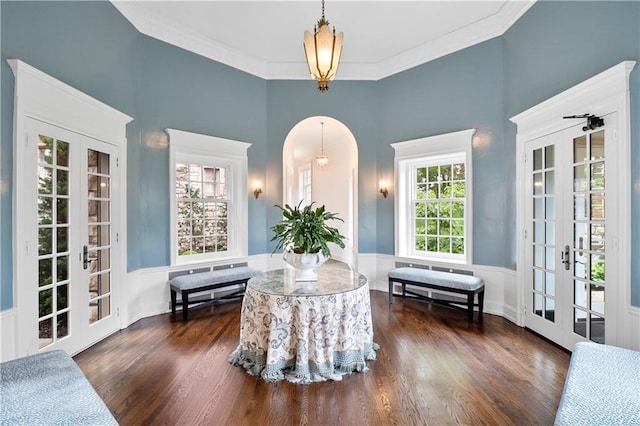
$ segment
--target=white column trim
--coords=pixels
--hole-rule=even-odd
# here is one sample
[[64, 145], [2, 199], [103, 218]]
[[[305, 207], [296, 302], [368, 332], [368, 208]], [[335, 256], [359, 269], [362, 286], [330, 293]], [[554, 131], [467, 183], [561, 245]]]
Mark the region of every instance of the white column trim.
[[[16, 328], [32, 313], [21, 308], [26, 297], [25, 286], [17, 286], [17, 282], [32, 282], [34, 273], [27, 264], [25, 252], [37, 250], [37, 241], [29, 241], [31, 218], [18, 215], [17, 211], [28, 211], [35, 201], [19, 195], [29, 193], [27, 186], [30, 179], [26, 178], [27, 169], [21, 165], [28, 154], [27, 133], [27, 119], [32, 118], [89, 137], [108, 142], [118, 147], [120, 160], [119, 175], [120, 182], [126, 182], [126, 125], [132, 118], [76, 89], [17, 59], [7, 60], [15, 77], [13, 139], [14, 152], [13, 163], [13, 211], [12, 215], [13, 227], [13, 251], [14, 255], [13, 276], [13, 307], [16, 312]], [[123, 186], [123, 197], [119, 220], [121, 225], [119, 237], [123, 241], [120, 260], [122, 266], [120, 276], [114, 278], [114, 283], [124, 282], [127, 261], [126, 202], [126, 186]], [[19, 345], [14, 352], [16, 356], [25, 356], [34, 350], [26, 346], [17, 339]]]
[[630, 114], [629, 76], [636, 63], [635, 61], [624, 61], [555, 96], [512, 117], [511, 121], [517, 125], [516, 150], [516, 173], [517, 185], [516, 189], [517, 211], [516, 231], [517, 239], [518, 310], [517, 321], [518, 325], [524, 325], [525, 303], [525, 279], [524, 260], [525, 243], [523, 238], [525, 227], [525, 193], [524, 186], [525, 178], [524, 155], [526, 142], [566, 129], [577, 124], [575, 120], [562, 118], [565, 116], [586, 113], [601, 116], [614, 113], [618, 115], [618, 121], [612, 124], [616, 136], [617, 158], [624, 161], [617, 162], [614, 172], [618, 197], [616, 216], [617, 229], [614, 235], [618, 235], [617, 264], [619, 282], [625, 283], [616, 300], [611, 301], [614, 312], [622, 314], [617, 317], [618, 328], [622, 330], [623, 324], [633, 318], [625, 313], [629, 312], [630, 301], [631, 243], [629, 231], [631, 224], [631, 211]]

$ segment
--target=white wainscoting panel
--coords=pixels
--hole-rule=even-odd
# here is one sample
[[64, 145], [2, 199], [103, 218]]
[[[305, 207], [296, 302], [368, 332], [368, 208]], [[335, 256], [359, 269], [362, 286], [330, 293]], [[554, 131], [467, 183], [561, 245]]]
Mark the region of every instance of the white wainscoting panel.
[[17, 325], [16, 318], [17, 316], [16, 309], [10, 309], [0, 312], [0, 362], [3, 362], [11, 360], [17, 357]]
[[620, 319], [620, 323], [622, 326], [620, 331], [622, 335], [618, 340], [621, 343], [620, 346], [630, 349], [640, 351], [640, 308], [632, 306], [628, 306], [624, 312], [624, 316]]
[[[485, 283], [485, 290], [484, 313], [502, 316], [514, 323], [516, 318], [514, 314], [515, 306], [505, 303], [505, 296], [516, 291], [515, 271], [494, 267], [474, 265], [453, 265], [437, 262], [419, 261], [415, 259], [399, 258], [392, 255], [376, 254], [371, 254], [359, 254], [358, 258], [359, 264], [359, 272], [367, 276], [371, 290], [388, 292], [388, 272], [395, 268], [395, 261], [410, 263], [467, 270], [473, 271], [474, 275], [482, 278]], [[514, 301], [516, 296], [510, 296]]]

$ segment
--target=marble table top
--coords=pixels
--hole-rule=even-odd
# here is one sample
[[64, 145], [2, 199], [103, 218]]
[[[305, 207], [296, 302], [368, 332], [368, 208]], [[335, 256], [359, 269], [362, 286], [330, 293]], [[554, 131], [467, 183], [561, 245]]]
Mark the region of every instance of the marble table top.
[[296, 271], [291, 268], [268, 271], [252, 278], [248, 281], [247, 288], [266, 294], [286, 296], [319, 296], [335, 294], [347, 292], [355, 290], [367, 284], [367, 278], [360, 273], [345, 269], [325, 266], [316, 269], [318, 280], [314, 282], [296, 282]]

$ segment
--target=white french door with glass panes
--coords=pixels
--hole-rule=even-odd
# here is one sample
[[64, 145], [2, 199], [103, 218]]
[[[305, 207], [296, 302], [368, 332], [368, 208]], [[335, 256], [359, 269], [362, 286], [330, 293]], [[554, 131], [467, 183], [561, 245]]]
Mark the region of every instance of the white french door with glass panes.
[[[585, 131], [581, 124], [526, 143], [525, 160], [526, 197], [525, 214], [525, 326], [570, 350], [579, 341], [616, 344], [616, 309], [609, 309], [608, 300], [614, 308], [620, 285], [614, 265], [616, 241], [613, 234], [616, 203], [613, 179], [606, 180], [606, 170], [616, 166], [615, 139], [611, 125]], [[604, 117], [606, 123], [616, 122], [616, 113]]]
[[18, 303], [20, 311], [20, 346], [30, 354], [40, 350], [62, 349], [72, 355], [119, 329], [118, 309], [119, 303], [118, 287], [113, 279], [120, 274], [119, 256], [114, 255], [118, 249], [119, 214], [115, 214], [121, 207], [118, 195], [117, 151], [116, 146], [30, 118], [26, 121], [27, 139], [27, 161], [22, 165], [28, 193], [22, 195], [35, 200], [25, 216], [31, 224], [27, 232], [27, 241], [37, 241], [37, 249], [25, 247], [26, 265], [32, 265], [24, 280], [18, 283]]

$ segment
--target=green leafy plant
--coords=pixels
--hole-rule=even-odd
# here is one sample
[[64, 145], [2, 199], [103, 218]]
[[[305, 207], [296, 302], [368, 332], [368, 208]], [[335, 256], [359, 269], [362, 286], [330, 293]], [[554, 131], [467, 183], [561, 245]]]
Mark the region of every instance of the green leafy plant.
[[273, 206], [283, 211], [283, 220], [270, 228], [275, 233], [271, 240], [278, 242], [272, 253], [281, 249], [290, 250], [296, 253], [317, 253], [321, 251], [327, 258], [331, 255], [327, 243], [334, 243], [343, 248], [345, 247], [344, 240], [345, 236], [341, 235], [338, 229], [327, 224], [331, 220], [338, 220], [344, 222], [337, 214], [326, 211], [324, 205], [313, 209], [313, 202], [301, 208], [301, 201], [298, 206], [292, 207], [288, 203], [284, 207], [277, 205]]

